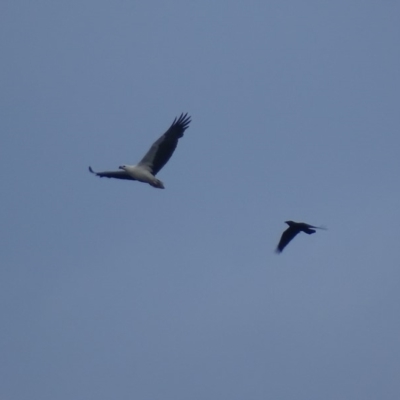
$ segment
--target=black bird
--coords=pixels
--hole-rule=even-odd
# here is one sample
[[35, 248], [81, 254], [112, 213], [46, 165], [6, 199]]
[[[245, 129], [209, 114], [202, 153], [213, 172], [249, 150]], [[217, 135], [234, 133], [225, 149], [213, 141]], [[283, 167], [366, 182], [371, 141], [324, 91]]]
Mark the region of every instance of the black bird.
[[289, 221], [284, 221], [290, 227], [284, 231], [282, 235], [276, 250], [277, 253], [281, 253], [283, 250], [289, 243], [298, 233], [303, 232], [308, 234], [312, 234], [316, 232], [315, 229], [325, 229], [327, 228], [313, 226], [306, 223], [300, 222]]

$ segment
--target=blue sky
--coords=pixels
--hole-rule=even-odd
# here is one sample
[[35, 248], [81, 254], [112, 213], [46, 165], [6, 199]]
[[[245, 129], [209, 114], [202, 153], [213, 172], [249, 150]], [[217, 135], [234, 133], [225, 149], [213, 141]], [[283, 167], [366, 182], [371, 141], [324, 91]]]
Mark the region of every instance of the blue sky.
[[[400, 310], [398, 237], [400, 193], [399, 184], [400, 3], [393, 1], [212, 1], [194, 2], [70, 1], [5, 1], [0, 4], [0, 37], [2, 60], [0, 66], [1, 197], [0, 308], [0, 398], [10, 400], [157, 399], [301, 400], [394, 399], [400, 395]], [[159, 191], [145, 184], [95, 178], [87, 170], [88, 164], [99, 171], [137, 162], [180, 112], [188, 112], [193, 119], [171, 160], [159, 174], [167, 189]], [[311, 236], [299, 235], [280, 256], [273, 252], [288, 218], [330, 228]]]

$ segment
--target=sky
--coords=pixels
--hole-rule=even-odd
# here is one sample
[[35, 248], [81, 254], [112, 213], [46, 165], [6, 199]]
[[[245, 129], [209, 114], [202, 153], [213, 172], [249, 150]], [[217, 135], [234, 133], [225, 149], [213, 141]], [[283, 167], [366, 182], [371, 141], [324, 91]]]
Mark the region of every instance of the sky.
[[[400, 330], [399, 183], [400, 3], [396, 1], [351, 0], [190, 1], [53, 1], [3, 0], [0, 4], [0, 186], [0, 398], [6, 400], [95, 400], [118, 399], [159, 400], [261, 400], [268, 399], [291, 400], [391, 400], [400, 397]], [[143, 183], [98, 178], [88, 173], [88, 165], [100, 171], [138, 162], [151, 145], [182, 112], [188, 112], [193, 119], [171, 160], [158, 174], [167, 189], [161, 191]], [[274, 251], [288, 219], [328, 227], [310, 236], [300, 233], [279, 256]]]

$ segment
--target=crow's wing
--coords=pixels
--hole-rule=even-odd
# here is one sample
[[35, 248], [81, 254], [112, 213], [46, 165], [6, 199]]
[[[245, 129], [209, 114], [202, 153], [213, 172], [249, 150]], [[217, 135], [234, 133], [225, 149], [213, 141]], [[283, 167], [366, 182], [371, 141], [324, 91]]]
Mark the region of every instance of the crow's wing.
[[296, 235], [300, 232], [297, 228], [293, 227], [290, 227], [284, 231], [282, 235], [278, 245], [276, 249], [276, 252], [281, 253], [283, 250]]

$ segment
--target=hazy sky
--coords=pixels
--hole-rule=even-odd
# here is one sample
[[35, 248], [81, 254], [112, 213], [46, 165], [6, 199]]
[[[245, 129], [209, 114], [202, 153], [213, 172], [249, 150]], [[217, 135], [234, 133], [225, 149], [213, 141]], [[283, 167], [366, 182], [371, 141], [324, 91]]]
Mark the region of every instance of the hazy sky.
[[[0, 207], [0, 400], [206, 400], [377, 400], [400, 399], [400, 193], [399, 184], [400, 162], [400, 3], [396, 1], [306, 1], [290, 0], [254, 1], [59, 1], [3, 0], [0, 4], [1, 63], [0, 68]], [[87, 166], [100, 170], [136, 163], [181, 112], [189, 112], [193, 120], [170, 162], [158, 175], [167, 188], [160, 191], [142, 183], [102, 179], [90, 175]], [[329, 230], [296, 237], [280, 256], [273, 252], [288, 219], [327, 226]]]

